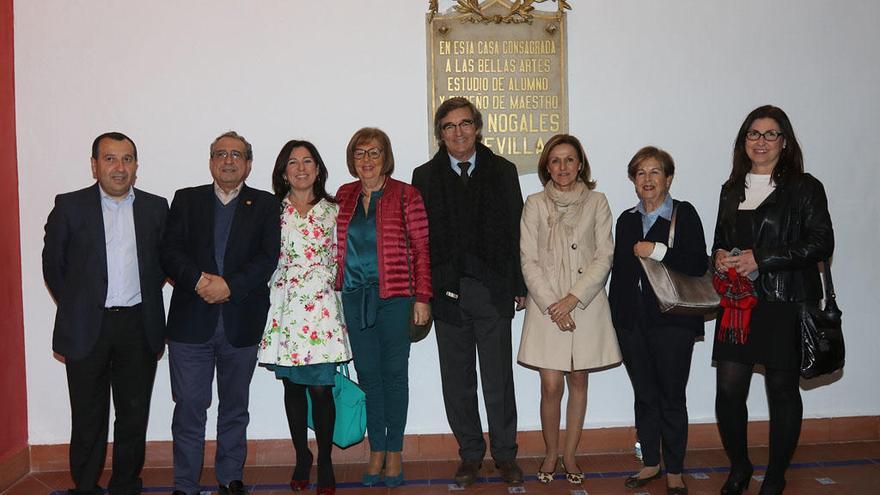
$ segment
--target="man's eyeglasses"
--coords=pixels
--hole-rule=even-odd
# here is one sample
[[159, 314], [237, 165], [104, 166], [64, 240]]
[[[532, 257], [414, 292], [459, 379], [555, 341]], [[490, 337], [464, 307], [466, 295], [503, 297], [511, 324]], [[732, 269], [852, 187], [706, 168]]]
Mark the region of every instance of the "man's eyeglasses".
[[229, 151], [224, 150], [220, 150], [212, 153], [212, 158], [216, 159], [225, 160], [229, 157], [231, 157], [233, 161], [239, 162], [243, 159], [243, 154], [237, 150]]
[[446, 133], [451, 133], [457, 128], [464, 132], [468, 132], [474, 128], [474, 121], [470, 119], [465, 119], [456, 124], [450, 122], [445, 124], [441, 126], [441, 130]]
[[353, 151], [353, 157], [356, 159], [363, 159], [366, 155], [371, 159], [376, 159], [380, 157], [383, 151], [381, 148], [375, 148], [375, 147], [367, 150], [358, 148]]
[[746, 138], [751, 141], [758, 141], [762, 137], [766, 140], [764, 141], [772, 142], [776, 141], [783, 134], [781, 131], [773, 130], [769, 130], [762, 133], [756, 130], [749, 130], [746, 134]]

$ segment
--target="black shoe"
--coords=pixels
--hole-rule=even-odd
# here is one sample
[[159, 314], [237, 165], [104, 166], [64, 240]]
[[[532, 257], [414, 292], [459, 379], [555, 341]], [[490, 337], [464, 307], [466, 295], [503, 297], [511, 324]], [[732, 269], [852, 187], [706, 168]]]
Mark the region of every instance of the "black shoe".
[[625, 487], [632, 489], [638, 488], [643, 486], [654, 480], [659, 479], [662, 475], [662, 470], [658, 470], [656, 474], [652, 476], [644, 478], [639, 478], [637, 474], [633, 476], [626, 478], [625, 483]]
[[760, 488], [759, 495], [780, 495], [782, 494], [786, 484], [786, 480], [779, 481], [775, 481], [769, 480], [765, 478]]
[[459, 466], [454, 476], [454, 478], [457, 484], [462, 487], [466, 487], [472, 485], [477, 479], [482, 462], [479, 460], [463, 460]]
[[497, 461], [495, 465], [498, 470], [502, 480], [509, 484], [523, 484], [523, 472], [514, 459], [512, 460]]
[[688, 490], [687, 486], [677, 487], [671, 487], [667, 485], [667, 495], [688, 495]]
[[746, 470], [734, 470], [732, 469], [726, 481], [722, 487], [720, 493], [722, 495], [741, 495], [746, 489], [747, 491], [753, 472], [753, 468], [751, 464], [749, 464]]
[[248, 495], [248, 492], [241, 480], [235, 480], [226, 485], [219, 485], [218, 495]]

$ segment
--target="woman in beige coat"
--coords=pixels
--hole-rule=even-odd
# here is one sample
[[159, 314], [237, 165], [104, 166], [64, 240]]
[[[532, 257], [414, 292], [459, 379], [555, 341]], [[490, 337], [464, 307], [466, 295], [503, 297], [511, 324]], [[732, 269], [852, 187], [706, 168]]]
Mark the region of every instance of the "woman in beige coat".
[[584, 478], [575, 458], [586, 412], [588, 371], [611, 366], [622, 360], [611, 318], [605, 287], [613, 259], [612, 216], [606, 197], [595, 190], [595, 181], [591, 181], [589, 165], [581, 143], [574, 136], [559, 134], [549, 140], [539, 160], [538, 173], [545, 190], [529, 196], [525, 204], [521, 221], [521, 248], [522, 270], [528, 290], [525, 319], [518, 357], [520, 364], [539, 370], [541, 382], [541, 421], [546, 450], [546, 456], [537, 474], [540, 482], [551, 483], [559, 454], [559, 429], [562, 396], [567, 380], [569, 395], [566, 411], [566, 433], [561, 465], [570, 484], [581, 484]]

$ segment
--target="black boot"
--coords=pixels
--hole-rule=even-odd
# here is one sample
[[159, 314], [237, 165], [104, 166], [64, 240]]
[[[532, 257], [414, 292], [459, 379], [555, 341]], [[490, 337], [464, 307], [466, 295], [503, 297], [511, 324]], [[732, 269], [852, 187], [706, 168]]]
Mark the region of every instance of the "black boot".
[[720, 492], [721, 495], [740, 495], [748, 488], [753, 472], [753, 466], [750, 464], [744, 468], [736, 469], [732, 468], [728, 477]]
[[760, 488], [759, 495], [777, 495], [782, 494], [786, 484], [786, 480], [773, 480], [765, 478]]

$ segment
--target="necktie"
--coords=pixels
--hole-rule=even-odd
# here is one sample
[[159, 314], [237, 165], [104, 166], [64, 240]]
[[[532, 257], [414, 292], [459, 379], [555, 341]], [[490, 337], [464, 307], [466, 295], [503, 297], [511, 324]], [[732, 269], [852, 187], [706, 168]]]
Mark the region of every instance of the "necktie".
[[466, 161], [464, 162], [459, 162], [458, 165], [461, 171], [461, 179], [464, 185], [467, 185], [469, 177], [467, 172], [470, 167], [471, 163]]

